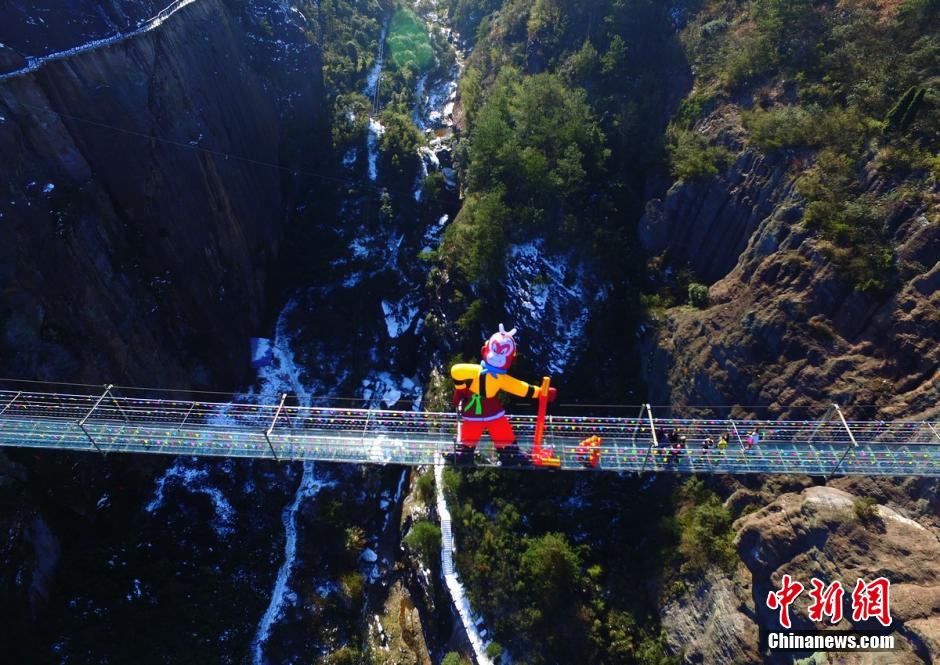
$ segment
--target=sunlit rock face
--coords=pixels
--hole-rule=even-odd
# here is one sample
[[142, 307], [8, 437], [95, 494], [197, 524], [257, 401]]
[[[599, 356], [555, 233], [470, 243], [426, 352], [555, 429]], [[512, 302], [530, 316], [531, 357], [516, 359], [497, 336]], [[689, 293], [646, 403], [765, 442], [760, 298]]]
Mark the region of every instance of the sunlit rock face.
[[[777, 619], [763, 601], [769, 592], [778, 590], [781, 576], [786, 573], [809, 587], [809, 579], [816, 577], [825, 582], [842, 581], [846, 588], [842, 628], [871, 629], [878, 627], [876, 621], [852, 622], [851, 593], [859, 577], [869, 582], [882, 575], [892, 581], [890, 601], [892, 625], [899, 635], [897, 651], [891, 656], [896, 663], [918, 663], [928, 659], [940, 649], [940, 550], [936, 531], [886, 506], [876, 506], [868, 518], [856, 508], [858, 497], [833, 487], [811, 487], [798, 494], [785, 494], [765, 508], [739, 520], [736, 542], [740, 556], [752, 574], [754, 601], [761, 625], [775, 626]], [[807, 618], [808, 594], [804, 593], [793, 607], [794, 628], [812, 628]], [[845, 662], [865, 662], [861, 656]]]
[[[817, 486], [782, 494], [766, 506], [737, 520], [735, 543], [742, 562], [732, 575], [707, 574], [685, 596], [668, 601], [663, 608], [663, 624], [671, 646], [684, 654], [687, 662], [727, 663], [764, 662], [791, 662], [789, 653], [764, 658], [758, 651], [758, 626], [779, 628], [778, 613], [766, 607], [767, 593], [779, 591], [783, 574], [807, 587], [791, 608], [790, 615], [794, 630], [820, 629], [808, 619], [809, 590], [814, 577], [826, 584], [839, 581], [844, 585], [842, 629], [873, 630], [881, 627], [876, 621], [852, 621], [852, 592], [858, 579], [870, 582], [882, 575], [891, 581], [890, 607], [897, 648], [886, 662], [910, 664], [928, 661], [940, 647], [940, 547], [932, 518], [916, 510], [909, 497], [919, 491], [936, 501], [936, 493], [924, 482], [917, 481], [881, 497], [888, 505], [875, 505], [868, 514], [857, 508], [861, 496], [833, 487]], [[843, 483], [856, 493], [875, 489], [867, 479], [847, 481]], [[869, 654], [841, 654], [839, 663], [871, 663]]]
[[[734, 413], [797, 419], [820, 419], [833, 402], [842, 405], [848, 419], [934, 418], [938, 402], [940, 308], [940, 226], [933, 222], [931, 205], [905, 204], [888, 208], [884, 221], [899, 269], [882, 290], [863, 291], [830, 259], [830, 243], [803, 223], [805, 202], [797, 187], [801, 173], [782, 151], [762, 153], [746, 142], [737, 106], [720, 105], [696, 127], [736, 155], [716, 176], [676, 181], [662, 197], [650, 201], [638, 226], [639, 240], [654, 259], [651, 277], [663, 286], [676, 285], [681, 278], [708, 286], [707, 307], [689, 307], [683, 293], [677, 305], [655, 313], [641, 330], [643, 370], [652, 404], [721, 406], [744, 405]], [[901, 647], [889, 662], [910, 663], [936, 658], [938, 621], [936, 556], [938, 483], [933, 479], [846, 478], [827, 481], [841, 489], [779, 487], [774, 479], [756, 477], [724, 481], [729, 507], [746, 494], [762, 509], [737, 521], [738, 551], [743, 563], [733, 574], [712, 569], [686, 593], [666, 603], [660, 613], [669, 644], [690, 662], [758, 662], [768, 657], [756, 651], [758, 628], [774, 625], [763, 601], [785, 572], [808, 584], [812, 575], [853, 585], [856, 576], [884, 574], [897, 584]], [[858, 497], [873, 497], [881, 504], [874, 524], [861, 524], [853, 512]], [[872, 173], [859, 183], [872, 197], [883, 193], [886, 185]], [[732, 492], [738, 483], [751, 488], [742, 494]], [[800, 478], [806, 485], [824, 480]]]
[[[707, 179], [675, 183], [662, 200], [651, 200], [639, 225], [640, 239], [650, 254], [668, 256], [669, 267], [654, 277], [667, 283], [684, 269], [709, 287], [710, 306], [702, 310], [679, 306], [666, 310], [645, 333], [644, 370], [653, 403], [720, 405], [732, 403], [769, 406], [778, 414], [802, 418], [811, 413], [822, 414], [829, 402], [866, 405], [867, 411], [852, 409], [853, 417], [908, 417], [936, 410], [940, 369], [940, 319], [935, 315], [940, 304], [940, 226], [929, 221], [930, 209], [907, 205], [896, 208], [885, 222], [894, 237], [898, 265], [919, 265], [923, 270], [899, 274], [883, 292], [862, 293], [826, 256], [827, 242], [802, 224], [804, 200], [796, 193], [797, 174], [787, 171], [784, 159], [744, 150], [722, 174]], [[736, 147], [735, 127], [721, 129], [724, 144]], [[864, 186], [876, 194], [881, 183], [875, 179]]]

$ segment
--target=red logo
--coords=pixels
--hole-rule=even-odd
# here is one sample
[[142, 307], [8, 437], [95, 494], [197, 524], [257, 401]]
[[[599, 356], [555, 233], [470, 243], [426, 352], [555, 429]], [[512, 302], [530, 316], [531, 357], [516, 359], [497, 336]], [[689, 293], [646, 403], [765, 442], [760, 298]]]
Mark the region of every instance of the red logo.
[[853, 611], [852, 616], [853, 621], [865, 621], [873, 618], [878, 620], [883, 626], [887, 627], [891, 625], [892, 621], [889, 608], [890, 598], [890, 583], [885, 577], [880, 577], [867, 584], [864, 579], [858, 579], [852, 594]]
[[[875, 619], [887, 628], [893, 623], [890, 614], [890, 580], [880, 577], [868, 583], [863, 579], [858, 579], [851, 595], [852, 607], [852, 621], [857, 622]], [[843, 600], [846, 592], [842, 582], [834, 581], [828, 585], [816, 578], [812, 578], [809, 593], [811, 600], [808, 610], [808, 616], [811, 622], [837, 624], [843, 619]], [[770, 610], [779, 610], [779, 623], [784, 628], [791, 629], [790, 607], [805, 589], [804, 585], [785, 573], [782, 577], [780, 590], [767, 593], [766, 605]]]
[[844, 594], [842, 583], [838, 581], [832, 582], [828, 587], [821, 581], [816, 578], [811, 579], [812, 588], [809, 593], [813, 601], [808, 610], [808, 616], [812, 622], [822, 623], [828, 615], [830, 624], [837, 624], [843, 619], [843, 610], [842, 601]]
[[785, 628], [791, 628], [791, 623], [789, 613], [789, 607], [804, 590], [804, 585], [799, 582], [793, 581], [790, 575], [784, 574], [782, 580], [782, 586], [780, 591], [776, 592], [769, 592], [766, 603], [769, 609], [779, 609], [779, 623]]

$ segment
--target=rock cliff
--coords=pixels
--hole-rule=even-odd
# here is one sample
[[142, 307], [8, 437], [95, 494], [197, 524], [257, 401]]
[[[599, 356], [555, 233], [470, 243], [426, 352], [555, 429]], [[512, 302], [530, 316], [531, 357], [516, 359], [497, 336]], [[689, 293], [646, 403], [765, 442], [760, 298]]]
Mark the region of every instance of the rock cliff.
[[[767, 593], [778, 590], [784, 573], [808, 587], [813, 576], [827, 584], [839, 580], [846, 589], [843, 601], [844, 618], [836, 627], [840, 629], [871, 630], [881, 627], [873, 622], [852, 622], [851, 593], [857, 579], [872, 580], [883, 575], [892, 582], [890, 604], [897, 649], [889, 653], [829, 654], [826, 663], [910, 663], [933, 662], [940, 651], [940, 566], [940, 544], [935, 526], [918, 513], [913, 520], [899, 506], [876, 505], [867, 512], [860, 500], [863, 488], [852, 486], [856, 495], [834, 487], [814, 486], [795, 493], [784, 493], [764, 507], [737, 520], [735, 542], [742, 564], [733, 576], [707, 575], [686, 594], [665, 604], [662, 620], [672, 649], [683, 654], [685, 662], [729, 663], [762, 662], [793, 662], [789, 655], [760, 653], [758, 627], [780, 629], [777, 613], [766, 607]], [[820, 629], [807, 618], [809, 595], [808, 589], [797, 599], [790, 612], [794, 630]], [[813, 654], [795, 654], [795, 658], [806, 658]]]
[[[167, 3], [92, 3], [101, 10], [87, 13], [84, 1], [74, 0], [54, 15], [43, 3], [7, 5], [0, 14], [0, 71], [9, 74], [31, 58], [78, 47], [80, 52], [47, 61], [28, 72], [0, 79], [0, 236], [0, 377], [153, 386], [235, 388], [246, 375], [250, 338], [262, 323], [286, 220], [299, 190], [291, 175], [302, 145], [326, 130], [320, 53], [307, 31], [304, 17], [277, 2], [200, 0], [185, 5], [152, 29], [102, 45], [87, 42], [131, 30]], [[11, 663], [41, 642], [45, 604], [69, 582], [61, 570], [88, 570], [89, 537], [108, 523], [101, 512], [138, 510], [162, 458], [116, 460], [63, 455], [39, 457], [16, 451], [0, 454], [0, 530], [9, 535], [0, 549], [3, 573], [0, 603], [5, 609], [0, 645]]]
[[[940, 221], [936, 186], [916, 205], [897, 205], [884, 221], [891, 233], [896, 266], [919, 265], [917, 270], [900, 269], [882, 292], [860, 292], [828, 258], [826, 240], [801, 224], [805, 203], [795, 187], [800, 174], [812, 161], [812, 155], [786, 151], [764, 153], [747, 145], [733, 109], [721, 108], [698, 126], [737, 155], [720, 175], [675, 183], [663, 197], [650, 202], [639, 228], [645, 250], [662, 261], [659, 278], [666, 285], [682, 272], [708, 285], [709, 305], [702, 310], [683, 305], [656, 312], [642, 341], [644, 374], [653, 404], [735, 406], [737, 415], [757, 414], [801, 418], [820, 417], [832, 401], [842, 405], [851, 418], [895, 418], [936, 415], [940, 383]], [[758, 508], [736, 522], [736, 542], [743, 565], [732, 575], [712, 571], [662, 608], [661, 616], [668, 643], [689, 662], [728, 663], [758, 662], [780, 657], [759, 653], [758, 630], [775, 622], [763, 601], [785, 572], [807, 584], [812, 576], [854, 584], [856, 577], [887, 576], [894, 584], [899, 651], [885, 655], [830, 655], [828, 662], [933, 662], [940, 652], [935, 626], [940, 625], [940, 572], [936, 568], [938, 535], [936, 483], [925, 479], [837, 479], [830, 484], [844, 488], [810, 487], [798, 492], [756, 479], [726, 482], [725, 495], [733, 515]], [[879, 501], [872, 524], [863, 524], [854, 513], [855, 500], [869, 496]], [[863, 185], [874, 193], [887, 188], [874, 174]], [[793, 479], [808, 487], [810, 479]]]
[[[901, 271], [885, 292], [862, 293], [826, 257], [826, 241], [800, 224], [804, 205], [794, 186], [801, 166], [791, 155], [766, 155], [745, 148], [721, 176], [696, 181], [675, 183], [662, 200], [652, 200], [640, 224], [641, 241], [651, 254], [668, 256], [669, 273], [685, 269], [709, 286], [710, 306], [702, 310], [684, 306], [667, 309], [649, 329], [644, 348], [644, 371], [653, 403], [722, 405], [739, 404], [767, 406], [776, 414], [804, 417], [821, 414], [830, 402], [858, 406], [849, 412], [856, 417], [902, 417], [937, 409], [940, 372], [940, 223], [937, 190], [918, 207], [899, 207], [886, 222], [892, 227], [897, 264], [919, 266], [916, 271]], [[730, 146], [740, 145], [736, 139], [725, 137]], [[875, 190], [880, 183], [874, 179], [868, 186]]]
[[80, 43], [107, 38], [113, 34], [129, 32], [170, 4], [170, 0], [128, 0], [99, 2], [95, 0], [32, 0], [28, 3], [20, 2], [9, 2], [0, 7], [0, 26], [16, 26], [15, 30], [4, 30], [0, 47], [0, 74], [10, 71], [15, 62], [24, 63], [27, 58], [45, 56], [51, 53], [69, 49]]
[[[230, 385], [244, 375], [248, 336], [257, 328], [264, 309], [266, 289], [286, 217], [285, 175], [279, 168], [282, 133], [297, 115], [305, 115], [311, 135], [318, 131], [315, 111], [322, 100], [319, 51], [309, 44], [302, 28], [286, 19], [275, 39], [258, 30], [249, 11], [239, 14], [217, 0], [201, 0], [183, 8], [155, 29], [121, 42], [51, 62], [31, 73], [0, 82], [0, 177], [7, 187], [0, 201], [0, 220], [6, 240], [0, 248], [0, 353], [4, 374], [23, 377], [175, 385]], [[277, 59], [283, 71], [281, 76], [270, 64]], [[283, 101], [288, 89], [294, 102]]]
[[[874, 629], [873, 622], [851, 622], [851, 589], [859, 577], [870, 581], [885, 574], [892, 583], [890, 601], [893, 628], [903, 638], [891, 658], [898, 663], [930, 661], [940, 650], [940, 542], [932, 530], [886, 506], [876, 506], [868, 518], [857, 506], [858, 497], [833, 487], [811, 487], [798, 494], [785, 494], [764, 508], [738, 521], [736, 542], [739, 554], [753, 577], [753, 597], [760, 624], [768, 627], [779, 626], [777, 615], [766, 607], [767, 593], [778, 589], [782, 574], [789, 574], [807, 585], [814, 576], [825, 582], [842, 581], [848, 589], [844, 598], [845, 614], [841, 628]], [[795, 629], [812, 629], [812, 625], [806, 617], [809, 600], [807, 592], [795, 602], [792, 617]], [[861, 662], [850, 658], [844, 662]]]

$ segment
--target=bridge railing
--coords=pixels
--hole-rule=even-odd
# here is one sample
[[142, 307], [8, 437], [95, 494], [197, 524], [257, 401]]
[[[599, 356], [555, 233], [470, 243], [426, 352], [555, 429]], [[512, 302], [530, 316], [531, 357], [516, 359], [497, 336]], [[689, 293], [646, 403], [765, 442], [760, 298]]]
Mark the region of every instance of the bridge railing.
[[[70, 448], [101, 451], [128, 451], [417, 464], [430, 463], [453, 446], [458, 421], [456, 414], [401, 410], [289, 405], [286, 396], [270, 404], [258, 404], [258, 396], [243, 395], [228, 401], [190, 400], [129, 395], [109, 386], [95, 393], [0, 390], [0, 445]], [[564, 468], [583, 468], [577, 450], [582, 440], [595, 434], [603, 439], [599, 469], [739, 473], [797, 472], [822, 474], [902, 472], [936, 476], [940, 467], [940, 436], [934, 423], [914, 421], [844, 421], [840, 419], [807, 420], [658, 418], [552, 415], [546, 424], [544, 444], [555, 448]], [[528, 450], [535, 427], [534, 415], [511, 416], [521, 449]], [[655, 446], [650, 421], [657, 432]]]

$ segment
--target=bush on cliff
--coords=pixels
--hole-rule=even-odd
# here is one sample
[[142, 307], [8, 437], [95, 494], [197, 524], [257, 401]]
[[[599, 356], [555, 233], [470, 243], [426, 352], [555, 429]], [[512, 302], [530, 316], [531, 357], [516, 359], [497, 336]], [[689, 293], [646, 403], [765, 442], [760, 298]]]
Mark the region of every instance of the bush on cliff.
[[708, 288], [707, 286], [699, 283], [691, 283], [688, 288], [689, 300], [689, 304], [693, 307], [700, 309], [704, 309], [708, 307], [710, 303]]
[[671, 126], [667, 132], [667, 146], [672, 174], [678, 179], [687, 180], [704, 178], [716, 175], [726, 166], [730, 159], [730, 152], [722, 146], [712, 146], [704, 136], [692, 130]]

